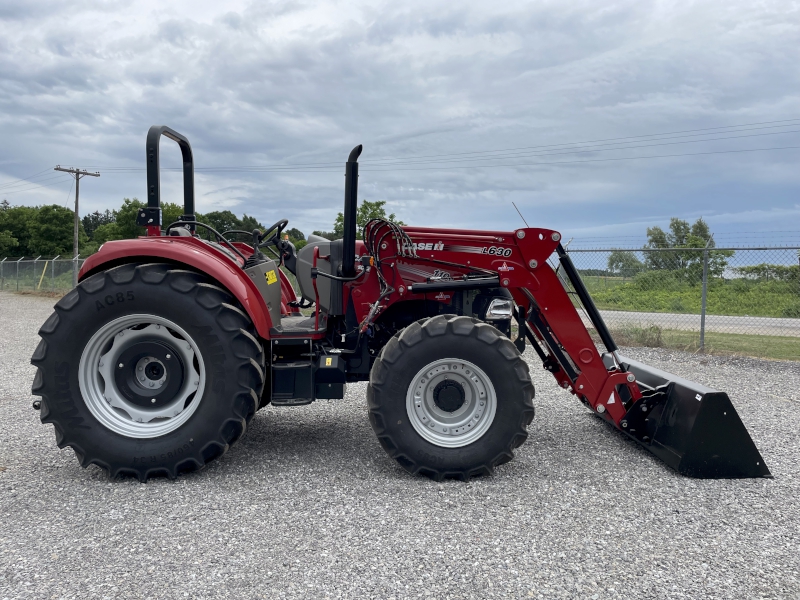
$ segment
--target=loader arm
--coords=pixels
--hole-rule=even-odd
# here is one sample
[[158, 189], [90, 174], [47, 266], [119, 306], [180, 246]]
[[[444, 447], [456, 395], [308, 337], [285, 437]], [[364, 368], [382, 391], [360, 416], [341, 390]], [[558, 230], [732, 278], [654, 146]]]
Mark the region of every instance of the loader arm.
[[[683, 474], [698, 477], [728, 478], [772, 476], [726, 394], [621, 357], [612, 337], [566, 251], [560, 246], [561, 234], [549, 229], [523, 228], [512, 232], [447, 230], [404, 226], [401, 233], [380, 221], [365, 228], [364, 240], [369, 240], [384, 281], [391, 282], [391, 292], [375, 303], [356, 303], [356, 311], [365, 322], [395, 302], [468, 289], [497, 286], [507, 289], [514, 299], [518, 321], [525, 338], [560, 385], [583, 401], [592, 411]], [[366, 277], [348, 287], [355, 298], [372, 285], [373, 292], [363, 296], [374, 297], [375, 277]], [[585, 311], [605, 347], [605, 353], [598, 350], [578, 311], [579, 307]], [[574, 292], [575, 303], [548, 260], [555, 254]]]

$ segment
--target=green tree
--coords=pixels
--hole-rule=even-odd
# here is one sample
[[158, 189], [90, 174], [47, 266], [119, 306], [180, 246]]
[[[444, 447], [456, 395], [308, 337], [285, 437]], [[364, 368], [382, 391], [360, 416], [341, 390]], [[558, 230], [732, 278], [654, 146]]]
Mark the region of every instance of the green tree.
[[31, 255], [34, 251], [30, 248], [31, 234], [31, 225], [39, 210], [39, 207], [19, 206], [8, 207], [4, 204], [0, 213], [0, 231], [9, 231], [12, 237], [17, 240], [17, 245], [13, 251], [20, 256], [27, 255]]
[[108, 241], [123, 239], [121, 232], [117, 223], [113, 222], [101, 225], [95, 230], [93, 238], [80, 248], [80, 252], [82, 256], [88, 256], [98, 251], [101, 246]]
[[[144, 236], [146, 232], [145, 228], [136, 225], [136, 218], [140, 209], [147, 205], [136, 198], [124, 198], [122, 206], [116, 213], [116, 218], [115, 223], [118, 227], [117, 231], [120, 237], [116, 239], [132, 239], [140, 236]], [[164, 229], [172, 223], [179, 220], [183, 213], [183, 206], [173, 203], [168, 202], [161, 205], [162, 211], [162, 226]], [[203, 215], [197, 214], [195, 218], [199, 221], [203, 219]]]
[[[405, 223], [397, 219], [393, 212], [387, 216], [385, 206], [387, 201], [379, 201], [371, 202], [364, 199], [357, 209], [356, 220], [356, 233], [357, 239], [362, 239], [364, 226], [372, 219], [382, 218], [394, 222], [399, 225], [405, 225]], [[312, 232], [316, 235], [319, 235], [328, 239], [338, 239], [343, 237], [344, 233], [344, 216], [341, 211], [337, 216], [334, 222], [333, 231], [329, 232], [319, 231]]]
[[81, 220], [86, 234], [90, 240], [94, 240], [94, 234], [98, 227], [112, 223], [114, 223], [116, 219], [116, 211], [112, 211], [107, 209], [103, 213], [96, 211], [84, 216]]
[[131, 239], [145, 234], [145, 228], [136, 225], [136, 219], [139, 209], [145, 207], [145, 204], [134, 197], [133, 199], [123, 198], [123, 203], [119, 210], [116, 211], [117, 215], [115, 223], [121, 239]]
[[13, 236], [11, 231], [5, 230], [0, 231], [0, 257], [4, 257], [9, 255], [13, 249], [18, 247], [18, 240]]
[[254, 217], [244, 214], [241, 222], [243, 230], [247, 231], [251, 231], [257, 229], [263, 231], [266, 227], [262, 224]]
[[204, 215], [204, 222], [211, 226], [220, 233], [230, 230], [244, 230], [242, 222], [235, 214], [228, 210], [222, 211], [213, 211]]
[[299, 229], [295, 228], [290, 228], [284, 232], [289, 235], [291, 241], [305, 241], [305, 236]]
[[[715, 243], [707, 223], [701, 218], [691, 225], [686, 220], [671, 218], [668, 233], [657, 226], [647, 229], [648, 242], [643, 249], [676, 249], [672, 251], [645, 252], [645, 264], [648, 269], [677, 271], [684, 278], [692, 283], [702, 281], [703, 255], [702, 248], [715, 248]], [[709, 251], [708, 266], [708, 276], [721, 277], [727, 265], [727, 259], [733, 255], [733, 251], [715, 251]]]
[[[71, 256], [73, 251], [74, 221], [74, 211], [58, 205], [47, 205], [40, 208], [30, 225], [31, 236], [30, 247], [32, 253], [45, 256], [50, 255]], [[81, 224], [79, 222], [79, 245], [84, 244], [88, 240]]]
[[623, 277], [633, 277], [644, 269], [644, 264], [638, 259], [633, 251], [626, 251], [614, 249], [609, 256], [608, 261], [608, 268], [611, 272], [620, 274]]

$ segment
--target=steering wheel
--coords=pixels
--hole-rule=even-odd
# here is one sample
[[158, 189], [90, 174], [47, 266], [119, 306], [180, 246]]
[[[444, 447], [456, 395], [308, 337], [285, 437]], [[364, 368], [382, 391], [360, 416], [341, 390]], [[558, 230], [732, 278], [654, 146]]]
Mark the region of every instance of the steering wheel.
[[[258, 246], [261, 247], [271, 244], [273, 244], [277, 247], [280, 240], [280, 235], [288, 224], [288, 219], [281, 219], [266, 229], [259, 237], [259, 242]], [[268, 234], [269, 234], [275, 230], [274, 234], [264, 241]]]

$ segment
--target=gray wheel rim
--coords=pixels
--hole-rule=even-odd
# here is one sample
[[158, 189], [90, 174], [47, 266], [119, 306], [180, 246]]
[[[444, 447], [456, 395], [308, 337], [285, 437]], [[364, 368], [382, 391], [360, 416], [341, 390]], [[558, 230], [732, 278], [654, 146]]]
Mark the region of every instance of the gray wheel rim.
[[[476, 441], [484, 435], [494, 420], [497, 407], [497, 397], [491, 381], [485, 372], [471, 362], [453, 358], [447, 358], [432, 362], [419, 371], [412, 380], [407, 393], [407, 411], [410, 422], [416, 431], [426, 440], [440, 447], [451, 448], [463, 447]], [[442, 410], [434, 400], [434, 391], [446, 381], [453, 382], [463, 390], [463, 403], [458, 409], [451, 411]]]
[[[123, 436], [134, 438], [154, 438], [174, 431], [183, 425], [196, 410], [202, 399], [206, 381], [204, 364], [198, 347], [191, 337], [180, 327], [170, 320], [153, 315], [136, 314], [119, 318], [104, 325], [93, 335], [84, 348], [79, 365], [79, 387], [86, 406], [97, 420], [105, 427]], [[169, 403], [156, 409], [143, 408], [129, 401], [118, 389], [114, 371], [118, 366], [118, 358], [129, 348], [137, 342], [161, 342], [174, 349], [183, 362], [184, 376], [182, 385]], [[164, 382], [164, 378], [153, 382], [153, 389], [158, 390]], [[137, 362], [137, 368], [144, 363], [142, 359]]]

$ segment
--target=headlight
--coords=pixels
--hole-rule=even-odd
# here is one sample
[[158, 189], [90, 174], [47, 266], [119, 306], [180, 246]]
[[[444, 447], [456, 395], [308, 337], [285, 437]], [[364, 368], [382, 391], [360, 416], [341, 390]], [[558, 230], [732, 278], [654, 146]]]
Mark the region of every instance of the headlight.
[[495, 298], [490, 303], [486, 311], [486, 320], [505, 320], [511, 318], [513, 311], [512, 301], [510, 299], [500, 298]]

